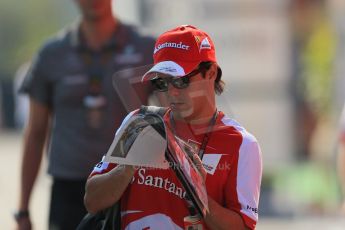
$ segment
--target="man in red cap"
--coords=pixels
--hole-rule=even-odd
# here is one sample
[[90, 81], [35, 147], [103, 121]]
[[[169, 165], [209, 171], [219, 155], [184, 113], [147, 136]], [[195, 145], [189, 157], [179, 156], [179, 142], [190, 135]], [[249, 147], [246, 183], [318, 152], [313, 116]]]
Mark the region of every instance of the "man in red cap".
[[[118, 165], [104, 161], [94, 169], [86, 185], [85, 204], [89, 212], [94, 213], [110, 206], [121, 199], [121, 223], [122, 229], [255, 229], [258, 218], [258, 207], [262, 169], [261, 152], [257, 140], [238, 123], [217, 109], [214, 95], [223, 93], [224, 83], [221, 79], [222, 72], [217, 63], [214, 44], [208, 34], [190, 25], [184, 25], [163, 33], [156, 41], [154, 52], [154, 65], [143, 77], [143, 81], [149, 80], [156, 89], [168, 101], [168, 109], [164, 116], [165, 125], [178, 137], [197, 149], [194, 159], [199, 167], [205, 181], [208, 197], [208, 204], [209, 212], [191, 228], [186, 227], [192, 224], [185, 218], [192, 215], [184, 188], [172, 169], [155, 169], [143, 167], [135, 168], [131, 166]], [[127, 119], [139, 112], [135, 111], [128, 115]]]

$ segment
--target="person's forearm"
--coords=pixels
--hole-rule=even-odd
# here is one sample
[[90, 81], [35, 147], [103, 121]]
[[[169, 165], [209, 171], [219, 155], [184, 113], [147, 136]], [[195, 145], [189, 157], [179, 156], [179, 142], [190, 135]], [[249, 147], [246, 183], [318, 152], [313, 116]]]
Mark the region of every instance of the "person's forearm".
[[[24, 148], [22, 160], [21, 165], [20, 198], [19, 203], [19, 210], [28, 210], [32, 189], [36, 180], [38, 172], [39, 171], [42, 158], [44, 145], [45, 141], [45, 132], [40, 134], [35, 134], [28, 130], [24, 139]], [[40, 136], [40, 138], [37, 137]]]
[[120, 165], [113, 169], [109, 172], [101, 175], [96, 175], [89, 179], [86, 184], [86, 189], [84, 200], [85, 206], [89, 213], [95, 213], [110, 206], [119, 200], [130, 182], [131, 181], [135, 171], [132, 166], [126, 166]]
[[242, 230], [247, 229], [242, 219], [239, 214], [231, 210], [225, 208], [220, 205], [209, 196], [208, 198], [209, 200], [208, 205], [209, 203], [209, 212], [204, 219], [208, 227], [209, 228], [213, 230], [226, 230], [230, 229], [237, 230]]

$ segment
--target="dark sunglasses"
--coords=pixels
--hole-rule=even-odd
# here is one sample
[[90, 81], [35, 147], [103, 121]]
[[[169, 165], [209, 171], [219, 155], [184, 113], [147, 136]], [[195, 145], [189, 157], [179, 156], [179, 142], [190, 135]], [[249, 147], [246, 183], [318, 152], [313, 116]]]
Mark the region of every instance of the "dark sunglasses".
[[168, 84], [171, 83], [175, 88], [180, 89], [184, 89], [188, 87], [190, 82], [190, 78], [204, 71], [204, 68], [199, 68], [192, 71], [192, 72], [182, 77], [165, 77], [163, 78], [158, 75], [160, 74], [157, 74], [157, 76], [150, 80], [151, 83], [155, 89], [159, 91], [164, 92], [168, 90]]

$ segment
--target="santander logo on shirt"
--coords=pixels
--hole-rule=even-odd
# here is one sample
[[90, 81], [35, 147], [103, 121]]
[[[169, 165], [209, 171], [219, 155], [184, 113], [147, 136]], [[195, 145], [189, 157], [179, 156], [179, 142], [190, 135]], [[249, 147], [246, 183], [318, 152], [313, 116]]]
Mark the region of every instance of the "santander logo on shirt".
[[169, 192], [177, 196], [182, 199], [184, 199], [186, 193], [184, 189], [182, 187], [178, 186], [173, 182], [168, 179], [170, 178], [165, 178], [157, 176], [153, 176], [147, 173], [148, 170], [145, 168], [140, 168], [138, 171], [137, 178], [135, 177], [134, 176], [131, 182], [132, 184], [134, 183], [147, 186], [159, 188]]

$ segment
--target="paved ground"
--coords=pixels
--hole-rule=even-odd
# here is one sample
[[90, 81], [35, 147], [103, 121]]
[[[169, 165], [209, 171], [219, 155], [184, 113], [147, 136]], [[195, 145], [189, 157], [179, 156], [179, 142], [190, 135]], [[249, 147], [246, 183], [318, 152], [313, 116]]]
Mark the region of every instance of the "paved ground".
[[[0, 177], [0, 229], [5, 230], [10, 229], [14, 229], [14, 224], [12, 216], [13, 211], [15, 210], [17, 206], [19, 182], [20, 167], [21, 161], [20, 156], [22, 147], [21, 138], [21, 134], [17, 132], [7, 132], [5, 133], [0, 131], [0, 162], [2, 163]], [[44, 174], [45, 168], [45, 164], [41, 170], [34, 192], [33, 200], [31, 202], [31, 213], [34, 224], [34, 229], [41, 230], [47, 229], [45, 221], [47, 218], [48, 201], [49, 197], [48, 189], [50, 185], [50, 178]]]
[[[16, 207], [17, 201], [19, 178], [19, 171], [21, 147], [21, 134], [17, 132], [8, 132], [0, 131], [0, 161], [2, 164], [0, 174], [0, 230], [14, 229], [14, 223], [12, 219], [12, 214]], [[329, 217], [319, 217], [289, 218], [261, 218], [257, 228], [259, 230], [286, 230], [290, 229], [297, 230], [316, 230], [320, 229], [335, 230], [345, 230], [345, 218]], [[45, 164], [40, 173], [34, 193], [33, 199], [31, 205], [32, 219], [34, 223], [35, 230], [46, 230], [47, 228], [46, 222], [48, 206], [50, 179], [45, 173]]]

